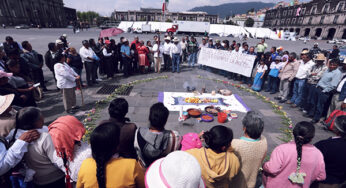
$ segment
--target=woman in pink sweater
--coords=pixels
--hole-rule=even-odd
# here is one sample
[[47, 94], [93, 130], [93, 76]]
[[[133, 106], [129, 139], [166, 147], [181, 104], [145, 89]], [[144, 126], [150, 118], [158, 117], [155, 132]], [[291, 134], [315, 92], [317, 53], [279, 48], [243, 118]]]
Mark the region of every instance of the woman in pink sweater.
[[313, 145], [309, 144], [315, 133], [315, 128], [311, 123], [302, 121], [298, 123], [293, 130], [294, 137], [294, 141], [283, 144], [275, 148], [271, 155], [270, 160], [263, 165], [263, 183], [266, 188], [275, 188], [279, 187], [286, 188], [309, 188], [310, 184], [315, 181], [320, 181], [326, 178], [325, 166], [322, 153]]

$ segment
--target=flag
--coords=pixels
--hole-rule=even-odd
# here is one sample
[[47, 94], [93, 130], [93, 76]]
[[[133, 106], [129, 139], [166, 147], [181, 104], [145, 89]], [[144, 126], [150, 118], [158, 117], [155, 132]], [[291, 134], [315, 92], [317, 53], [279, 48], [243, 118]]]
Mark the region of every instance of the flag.
[[163, 2], [162, 8], [162, 12], [165, 13], [166, 8], [166, 4], [164, 3]]
[[300, 16], [301, 7], [300, 7], [297, 9], [296, 16]]

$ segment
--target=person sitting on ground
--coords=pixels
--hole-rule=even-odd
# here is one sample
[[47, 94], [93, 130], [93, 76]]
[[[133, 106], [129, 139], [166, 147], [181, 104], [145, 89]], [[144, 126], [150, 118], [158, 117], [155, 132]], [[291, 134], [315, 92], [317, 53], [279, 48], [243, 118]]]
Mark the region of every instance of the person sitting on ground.
[[290, 88], [291, 83], [293, 80], [297, 72], [299, 67], [299, 63], [296, 60], [296, 52], [295, 54], [294, 52], [289, 54], [289, 57], [287, 62], [284, 66], [280, 71], [279, 75], [280, 81], [279, 89], [280, 93], [278, 97], [275, 97], [276, 100], [279, 100], [280, 103], [285, 103], [288, 99]]
[[77, 188], [87, 188], [96, 187], [100, 188], [113, 187], [133, 187], [144, 188], [144, 171], [140, 166], [135, 159], [128, 159], [120, 157], [117, 150], [119, 142], [120, 132], [120, 128], [112, 123], [108, 122], [100, 125], [95, 128], [91, 135], [90, 140], [91, 147], [92, 153], [92, 158], [85, 159], [82, 164], [79, 173], [78, 172]]
[[201, 176], [201, 168], [197, 160], [191, 155], [186, 152], [180, 151], [176, 151], [167, 155], [166, 157], [156, 160], [148, 169], [145, 176], [146, 188], [172, 187], [181, 188], [204, 188], [205, 186], [204, 182]]
[[320, 182], [320, 187], [333, 187], [337, 188], [341, 186], [341, 184], [345, 182], [346, 178], [346, 161], [345, 163], [346, 155], [346, 117], [345, 115], [339, 116], [335, 119], [334, 126], [334, 132], [337, 135], [328, 139], [319, 141], [314, 145], [322, 152], [326, 168], [326, 179]]
[[315, 128], [313, 124], [304, 121], [296, 124], [293, 130], [294, 141], [282, 144], [275, 148], [271, 155], [270, 160], [263, 165], [263, 185], [266, 187], [282, 187], [284, 184], [286, 188], [296, 187], [309, 188], [311, 183], [315, 181], [320, 181], [326, 179], [325, 165], [322, 154], [316, 147], [311, 144], [309, 144], [315, 135]]
[[339, 69], [337, 69], [338, 65], [336, 61], [334, 59], [329, 61], [328, 71], [324, 72], [321, 78], [315, 87], [309, 93], [308, 99], [309, 107], [311, 108], [307, 109], [308, 112], [303, 116], [306, 117], [313, 118], [311, 122], [311, 123], [315, 123], [319, 122], [319, 121], [322, 116], [324, 109], [324, 107], [329, 105], [328, 102], [329, 98], [332, 96], [334, 91], [338, 85], [342, 77], [342, 74]]
[[65, 60], [66, 60], [65, 56], [61, 54], [58, 54], [56, 58], [58, 62], [54, 65], [55, 77], [56, 75], [57, 83], [57, 87], [62, 90], [63, 100], [65, 111], [70, 114], [73, 114], [78, 107], [76, 105], [76, 96], [75, 92], [76, 82], [78, 82], [80, 78], [80, 76], [67, 64]]
[[195, 149], [187, 150], [187, 152], [195, 157], [201, 166], [202, 174], [203, 179], [207, 187], [228, 187], [231, 181], [235, 175], [237, 175], [240, 169], [240, 164], [238, 159], [234, 153], [230, 151], [230, 146], [233, 138], [233, 134], [232, 130], [224, 126], [218, 125], [212, 128], [208, 131], [203, 134], [203, 137], [207, 146], [199, 149]]
[[8, 95], [0, 96], [0, 137], [5, 137], [8, 135], [11, 130], [15, 128], [15, 118], [17, 111], [12, 108], [11, 104], [14, 99], [15, 95], [14, 94], [10, 94]]
[[86, 131], [83, 124], [79, 120], [73, 116], [62, 116], [57, 119], [49, 125], [48, 129], [52, 139], [56, 152], [56, 156], [57, 158], [55, 163], [58, 163], [58, 166], [64, 166], [63, 170], [67, 176], [68, 174], [70, 179], [66, 178], [66, 182], [71, 181], [69, 182], [77, 183], [78, 173], [81, 165], [84, 160], [91, 157], [91, 149], [88, 143], [82, 141], [82, 137], [83, 137]]
[[165, 130], [165, 126], [169, 115], [168, 109], [161, 103], [157, 103], [152, 105], [150, 109], [149, 119], [150, 125], [149, 127], [141, 127], [137, 129], [135, 136], [134, 146], [137, 152], [137, 154], [142, 166], [146, 168], [150, 166], [154, 161], [160, 158], [168, 155], [169, 153], [180, 149], [181, 144], [181, 138], [178, 132], [170, 130]]
[[[32, 107], [26, 107], [18, 111], [16, 118], [16, 129], [11, 131], [7, 138], [11, 139], [11, 142], [17, 139], [24, 133], [30, 130], [36, 130], [41, 133], [39, 139], [31, 143], [28, 147], [28, 152], [24, 156], [24, 160], [28, 168], [34, 170], [33, 181], [35, 187], [49, 187], [56, 188], [65, 187], [65, 182], [64, 173], [60, 169], [64, 167], [58, 167], [54, 156], [56, 151], [55, 150], [53, 142], [48, 130], [44, 125], [44, 118], [41, 112], [38, 108]], [[32, 179], [27, 177], [25, 178]]]
[[22, 92], [18, 90], [9, 83], [9, 78], [13, 76], [13, 74], [11, 73], [7, 73], [0, 70], [0, 95], [14, 94], [15, 95], [12, 105], [15, 105], [21, 107], [33, 106], [37, 106], [34, 98], [32, 92], [25, 92], [27, 91]]
[[236, 187], [239, 188], [243, 187], [248, 188], [254, 188], [256, 184], [256, 180], [258, 172], [266, 155], [267, 149], [267, 140], [262, 134], [264, 128], [264, 124], [263, 117], [258, 113], [254, 111], [249, 111], [246, 115], [242, 121], [244, 134], [240, 139], [233, 139], [231, 146], [239, 159], [241, 164], [241, 171], [236, 175], [234, 179], [231, 183], [232, 187]]
[[111, 102], [108, 108], [108, 112], [110, 117], [109, 120], [102, 121], [101, 124], [107, 122], [111, 122], [120, 128], [120, 136], [119, 145], [117, 150], [120, 156], [124, 157], [125, 158], [130, 158], [137, 159], [137, 154], [135, 149], [133, 145], [134, 141], [135, 135], [137, 128], [136, 124], [132, 123], [130, 123], [130, 119], [125, 116], [127, 115], [129, 106], [127, 101], [123, 98], [117, 98], [112, 101]]

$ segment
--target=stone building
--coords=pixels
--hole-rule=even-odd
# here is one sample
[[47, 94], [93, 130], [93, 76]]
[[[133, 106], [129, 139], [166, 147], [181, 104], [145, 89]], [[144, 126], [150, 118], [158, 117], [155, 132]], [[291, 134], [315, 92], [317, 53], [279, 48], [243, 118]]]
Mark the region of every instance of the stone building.
[[8, 26], [13, 26], [21, 24], [25, 24], [35, 26], [39, 25], [43, 27], [64, 27], [71, 21], [76, 21], [67, 19], [75, 19], [77, 17], [72, 15], [77, 13], [75, 9], [65, 9], [64, 6], [63, 0], [0, 0], [0, 25], [5, 24]]
[[313, 0], [306, 3], [296, 4], [292, 6], [283, 6], [281, 5], [273, 9], [267, 11], [266, 14], [263, 27], [267, 27], [273, 30], [287, 30], [291, 32], [296, 32], [298, 36], [305, 36], [314, 38], [331, 39], [335, 38], [340, 39], [346, 39], [346, 0]]
[[118, 11], [113, 12], [114, 19], [117, 21], [164, 21], [168, 20], [168, 19], [172, 21], [180, 20], [193, 21], [204, 21], [209, 22], [213, 24], [219, 23], [219, 19], [217, 15], [210, 15], [205, 12], [167, 12], [165, 16], [165, 20], [164, 20], [164, 16], [161, 9], [145, 8], [141, 8], [140, 10]]

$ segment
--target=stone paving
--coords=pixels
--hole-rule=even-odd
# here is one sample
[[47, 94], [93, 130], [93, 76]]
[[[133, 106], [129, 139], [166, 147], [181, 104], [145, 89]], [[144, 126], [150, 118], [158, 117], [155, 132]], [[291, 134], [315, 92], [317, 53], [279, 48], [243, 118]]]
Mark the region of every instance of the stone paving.
[[[86, 111], [91, 109], [97, 101], [106, 97], [106, 95], [102, 95], [96, 94], [97, 90], [104, 84], [123, 84], [134, 80], [138, 80], [157, 76], [165, 75], [169, 76], [167, 80], [155, 80], [151, 82], [143, 83], [135, 86], [129, 96], [124, 96], [128, 101], [130, 107], [128, 117], [139, 126], [148, 126], [148, 116], [150, 106], [158, 101], [157, 99], [158, 93], [163, 91], [172, 92], [181, 92], [185, 91], [183, 86], [186, 81], [195, 86], [199, 91], [205, 85], [208, 92], [224, 88], [227, 88], [242, 97], [243, 101], [253, 110], [257, 110], [264, 116], [265, 124], [264, 135], [268, 138], [269, 152], [282, 142], [277, 138], [280, 136], [281, 120], [280, 116], [273, 112], [270, 105], [261, 101], [249, 93], [226, 85], [222, 83], [218, 83], [209, 80], [199, 79], [197, 75], [209, 78], [227, 79], [221, 76], [199, 69], [191, 69], [185, 67], [180, 74], [167, 72], [160, 74], [154, 74], [156, 73], [135, 75], [125, 79], [119, 73], [114, 79], [101, 82], [100, 85], [83, 90], [84, 98], [84, 105], [76, 116], [82, 119]], [[56, 38], [63, 33], [67, 33], [69, 37], [68, 39], [78, 50], [81, 45], [79, 44], [83, 39], [96, 38], [98, 34], [99, 30], [93, 30], [75, 35], [69, 30], [64, 29], [56, 30], [52, 29], [34, 30], [33, 29], [22, 31], [8, 29], [4, 30], [0, 30], [0, 39], [4, 39], [8, 35], [12, 35], [17, 41], [29, 40], [32, 44], [34, 49], [41, 53], [46, 51], [48, 42], [55, 41]], [[56, 87], [51, 72], [44, 68], [44, 72], [48, 87], [52, 91], [45, 93], [44, 99], [37, 104], [42, 110], [45, 117], [45, 121], [47, 125], [58, 117], [66, 114], [63, 107], [61, 93], [56, 91]], [[213, 123], [199, 123], [194, 119], [190, 119], [184, 122], [178, 122], [178, 112], [171, 112], [168, 121], [166, 128], [177, 130], [182, 134], [190, 132], [198, 132], [209, 129], [213, 126], [219, 124], [215, 119]], [[245, 114], [243, 113], [237, 113], [239, 118], [223, 125], [230, 127], [234, 132], [234, 138], [239, 138], [242, 134], [242, 126], [241, 121]], [[281, 44], [288, 50], [296, 51], [305, 47], [300, 41], [296, 42], [286, 41], [268, 41], [269, 46]], [[285, 104], [283, 108], [293, 120], [294, 124], [300, 121], [309, 120], [303, 117], [300, 111], [290, 108]], [[313, 142], [330, 137], [332, 134], [323, 130], [316, 124], [316, 135]], [[107, 109], [103, 109], [100, 120], [108, 118], [108, 114]], [[81, 105], [81, 96], [79, 91], [77, 91], [77, 103]], [[152, 35], [140, 35], [140, 38], [152, 39]], [[132, 39], [134, 35], [130, 34], [123, 34], [128, 38]], [[259, 41], [251, 39], [247, 42], [254, 43]], [[274, 96], [265, 93], [272, 101]], [[313, 46], [311, 42], [306, 46]], [[325, 49], [330, 48], [326, 44]], [[113, 38], [118, 40], [119, 36]], [[83, 78], [85, 81], [85, 74]]]

